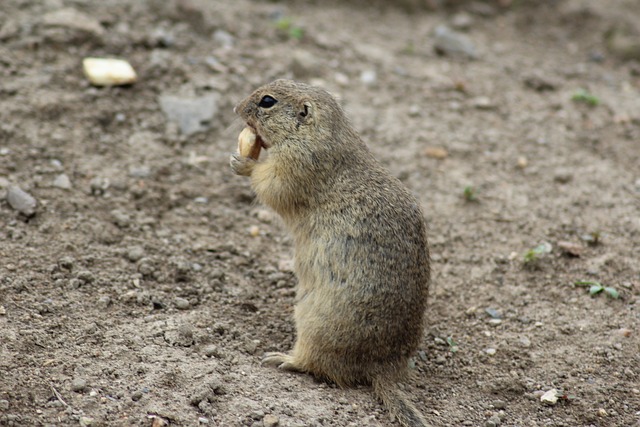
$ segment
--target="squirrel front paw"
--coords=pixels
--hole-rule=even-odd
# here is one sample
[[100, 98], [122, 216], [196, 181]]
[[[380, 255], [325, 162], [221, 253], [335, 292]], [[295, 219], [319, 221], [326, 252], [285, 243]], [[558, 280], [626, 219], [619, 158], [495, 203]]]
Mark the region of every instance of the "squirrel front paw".
[[243, 176], [250, 176], [254, 167], [257, 162], [256, 160], [250, 157], [245, 157], [237, 153], [233, 153], [230, 158], [230, 164], [231, 168], [235, 174]]

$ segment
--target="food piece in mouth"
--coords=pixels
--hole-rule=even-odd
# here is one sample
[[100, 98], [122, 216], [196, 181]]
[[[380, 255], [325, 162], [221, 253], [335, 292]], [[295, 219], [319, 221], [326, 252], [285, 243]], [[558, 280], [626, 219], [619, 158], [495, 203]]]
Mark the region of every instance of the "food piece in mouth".
[[238, 151], [242, 157], [249, 157], [255, 160], [258, 160], [260, 153], [262, 145], [262, 140], [254, 131], [251, 127], [248, 126], [243, 129], [239, 135], [238, 140]]

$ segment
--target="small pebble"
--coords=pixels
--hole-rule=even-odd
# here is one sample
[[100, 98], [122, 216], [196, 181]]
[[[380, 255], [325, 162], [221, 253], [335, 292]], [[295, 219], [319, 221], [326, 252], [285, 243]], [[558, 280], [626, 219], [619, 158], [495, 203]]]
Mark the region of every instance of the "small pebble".
[[527, 157], [521, 156], [517, 158], [517, 164], [518, 168], [523, 169], [524, 169], [527, 167], [528, 163]]
[[492, 326], [497, 326], [503, 323], [502, 319], [494, 318], [488, 320], [488, 324]]
[[448, 156], [448, 152], [446, 149], [439, 147], [428, 147], [424, 149], [424, 154], [428, 157], [440, 160], [444, 159]]
[[87, 427], [95, 425], [95, 422], [93, 418], [83, 416], [82, 418], [81, 416], [79, 422], [80, 426]]
[[375, 84], [377, 80], [377, 73], [373, 70], [363, 70], [360, 75], [360, 79], [362, 83], [368, 86]]
[[496, 400], [493, 404], [493, 406], [497, 409], [502, 410], [506, 408], [506, 402], [502, 400]]
[[6, 308], [4, 306], [0, 306], [0, 315], [6, 315]]
[[219, 356], [219, 352], [217, 347], [214, 345], [209, 345], [205, 347], [204, 346], [203, 352], [205, 356], [210, 357], [215, 357]]
[[260, 234], [260, 229], [259, 227], [254, 225], [249, 228], [249, 232], [250, 236], [255, 237], [259, 236]]
[[523, 347], [527, 348], [531, 346], [531, 342], [529, 338], [525, 336], [521, 337], [520, 336], [519, 342]]
[[4, 410], [5, 411], [9, 409], [9, 401], [4, 399], [0, 400], [0, 410]]
[[87, 381], [81, 378], [77, 378], [72, 381], [71, 387], [72, 391], [77, 392], [82, 392], [86, 389], [87, 385]]
[[452, 56], [460, 56], [470, 58], [477, 58], [478, 55], [475, 46], [469, 38], [455, 31], [444, 25], [440, 25], [435, 29], [434, 36], [434, 48], [437, 53]]
[[488, 348], [485, 350], [486, 354], [491, 355], [495, 355], [497, 351], [495, 348]]
[[11, 185], [13, 186], [9, 186], [6, 197], [7, 201], [11, 207], [24, 215], [28, 217], [35, 215], [36, 211], [37, 202], [35, 198], [17, 186]]
[[60, 174], [55, 178], [53, 182], [53, 186], [62, 189], [68, 190], [72, 188], [72, 186], [69, 177], [65, 174]]
[[550, 390], [544, 393], [540, 398], [540, 400], [543, 404], [552, 406], [556, 404], [558, 400], [558, 391], [555, 389], [550, 389]]
[[137, 401], [141, 399], [143, 395], [142, 391], [136, 391], [131, 395], [131, 399], [134, 401]]
[[110, 297], [105, 295], [100, 297], [97, 302], [97, 306], [102, 309], [106, 309], [111, 303], [111, 299]]
[[293, 259], [283, 259], [285, 260], [280, 260], [278, 263], [278, 270], [282, 272], [287, 273], [293, 272], [294, 267], [294, 263]]
[[136, 262], [143, 258], [145, 254], [144, 248], [140, 246], [133, 246], [127, 249], [127, 259], [132, 262]]
[[263, 421], [263, 426], [266, 427], [275, 427], [279, 425], [279, 421], [280, 421], [278, 417], [272, 414], [268, 414], [264, 416]]
[[634, 332], [630, 329], [626, 328], [622, 328], [615, 331], [616, 335], [623, 337], [630, 337], [633, 333]]
[[491, 101], [491, 99], [485, 96], [480, 96], [473, 98], [471, 101], [472, 106], [476, 108], [476, 109], [485, 110], [495, 109], [496, 105]]
[[493, 415], [485, 422], [485, 426], [488, 427], [496, 427], [500, 425], [501, 423], [501, 421], [498, 415]]
[[178, 297], [178, 298], [175, 299], [175, 303], [176, 307], [177, 308], [181, 310], [185, 310], [189, 308], [190, 307], [190, 303], [188, 299]]
[[502, 317], [501, 313], [497, 310], [493, 308], [489, 307], [490, 308], [486, 308], [485, 311], [492, 319], [501, 319]]
[[597, 415], [600, 417], [607, 417], [608, 415], [607, 411], [603, 408], [599, 408], [597, 412]]
[[465, 13], [458, 13], [453, 16], [451, 23], [453, 28], [464, 31], [468, 30], [471, 26], [473, 22], [473, 18], [469, 15]]

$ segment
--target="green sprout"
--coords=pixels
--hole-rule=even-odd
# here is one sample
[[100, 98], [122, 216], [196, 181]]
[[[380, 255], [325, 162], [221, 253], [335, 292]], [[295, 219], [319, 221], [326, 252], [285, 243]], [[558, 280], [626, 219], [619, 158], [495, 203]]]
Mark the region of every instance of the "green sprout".
[[575, 92], [571, 99], [576, 102], [583, 103], [592, 106], [597, 106], [600, 102], [599, 98], [596, 96], [583, 89], [580, 89], [576, 92]]
[[530, 263], [538, 259], [540, 255], [546, 254], [551, 252], [552, 248], [551, 244], [545, 242], [527, 251], [524, 256], [524, 263]]
[[601, 233], [598, 231], [594, 231], [583, 235], [579, 237], [588, 244], [594, 246], [599, 244], [601, 240]]
[[471, 186], [466, 186], [463, 191], [463, 196], [466, 201], [471, 202], [476, 202], [478, 201], [476, 193], [476, 190]]
[[304, 36], [304, 31], [302, 27], [295, 26], [291, 18], [286, 16], [279, 19], [275, 22], [275, 26], [277, 30], [286, 35], [290, 38], [297, 40], [301, 40]]
[[452, 337], [447, 337], [446, 339], [446, 343], [447, 343], [452, 353], [456, 353], [458, 350], [458, 344], [454, 341]]
[[610, 298], [617, 299], [619, 298], [619, 292], [614, 288], [605, 286], [599, 282], [595, 281], [576, 281], [574, 284], [577, 286], [588, 287], [588, 291], [590, 296], [595, 296], [601, 293], [603, 293], [610, 297]]

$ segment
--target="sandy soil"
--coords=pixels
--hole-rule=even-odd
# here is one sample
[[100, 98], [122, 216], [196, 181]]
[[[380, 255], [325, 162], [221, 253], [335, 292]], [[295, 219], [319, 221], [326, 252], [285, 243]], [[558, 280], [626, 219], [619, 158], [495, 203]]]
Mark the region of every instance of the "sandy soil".
[[[613, 30], [639, 31], [640, 11], [635, 0], [530, 2], [460, 3], [458, 9], [414, 10], [392, 7], [364, 7], [345, 2], [171, 1], [3, 0], [0, 15], [0, 425], [185, 426], [396, 426], [367, 389], [342, 390], [304, 375], [290, 374], [259, 366], [263, 352], [290, 349], [295, 333], [291, 318], [296, 282], [291, 270], [292, 242], [276, 216], [255, 202], [247, 180], [232, 174], [227, 164], [241, 126], [231, 107], [256, 87], [277, 77], [291, 77], [321, 85], [337, 95], [376, 156], [417, 195], [429, 219], [434, 278], [424, 337], [407, 390], [434, 426], [640, 426], [640, 333], [640, 66], [606, 41]], [[130, 60], [140, 77], [129, 87], [95, 88], [82, 76], [82, 57], [115, 55]], [[160, 100], [170, 97], [207, 99], [209, 110], [205, 117], [182, 127], [164, 113]], [[434, 29], [443, 23], [464, 34], [475, 46], [477, 59], [435, 53]], [[38, 200], [34, 216], [23, 215], [5, 200], [15, 184]], [[575, 281], [596, 281], [618, 292], [617, 300], [602, 292], [593, 296]], [[542, 394], [556, 388], [560, 397], [555, 406], [541, 403]]]

